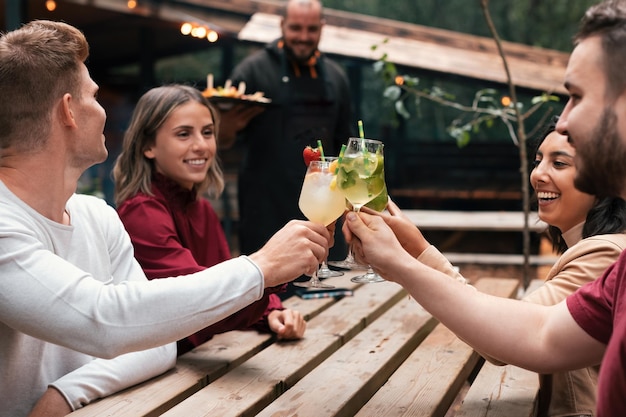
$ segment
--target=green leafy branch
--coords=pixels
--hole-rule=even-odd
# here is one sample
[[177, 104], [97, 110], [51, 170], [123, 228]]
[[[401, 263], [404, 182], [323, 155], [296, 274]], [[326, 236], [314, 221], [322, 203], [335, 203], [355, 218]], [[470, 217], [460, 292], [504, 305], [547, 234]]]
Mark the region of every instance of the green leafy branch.
[[[530, 106], [525, 112], [521, 113], [526, 106], [520, 102], [515, 103], [507, 96], [500, 97], [497, 90], [489, 88], [477, 91], [471, 103], [467, 105], [457, 102], [455, 96], [436, 86], [431, 88], [421, 88], [420, 78], [404, 74], [400, 74], [395, 64], [389, 61], [386, 53], [379, 60], [374, 63], [374, 70], [381, 78], [385, 85], [383, 97], [393, 105], [396, 114], [405, 119], [411, 119], [411, 114], [407, 107], [407, 102], [411, 100], [418, 110], [423, 98], [439, 104], [459, 111], [460, 115], [452, 121], [447, 131], [456, 141], [458, 146], [463, 147], [470, 142], [472, 133], [478, 133], [481, 128], [492, 128], [495, 121], [500, 120], [505, 125], [514, 144], [519, 147], [519, 141], [514, 124], [520, 122], [520, 117], [522, 123], [548, 102], [559, 101], [559, 97], [548, 93], [544, 93], [531, 99]], [[550, 109], [543, 116], [537, 127], [542, 126], [550, 114]], [[371, 48], [375, 50], [379, 47], [375, 45]]]
[[[506, 76], [509, 96], [497, 97], [497, 91], [493, 89], [485, 89], [477, 91], [471, 104], [465, 105], [457, 102], [454, 96], [436, 87], [430, 89], [421, 87], [419, 78], [399, 74], [397, 68], [385, 54], [374, 65], [375, 72], [379, 73], [385, 84], [384, 97], [393, 103], [395, 114], [407, 119], [411, 117], [405, 103], [412, 99], [418, 111], [423, 98], [457, 110], [461, 113], [447, 129], [448, 133], [456, 139], [458, 146], [463, 147], [470, 142], [472, 133], [478, 133], [483, 127], [491, 128], [497, 120], [504, 123], [513, 142], [519, 148], [521, 183], [525, 216], [523, 238], [524, 266], [523, 279], [525, 289], [529, 284], [530, 232], [528, 226], [528, 220], [530, 205], [528, 177], [529, 173], [525, 139], [530, 135], [534, 135], [538, 129], [545, 125], [552, 108], [547, 110], [529, 134], [526, 133], [525, 126], [527, 119], [546, 103], [560, 100], [557, 96], [547, 93], [532, 98], [527, 110], [523, 112], [526, 106], [518, 100], [515, 87], [501, 41], [489, 12], [489, 0], [480, 0], [480, 6], [500, 56]], [[379, 46], [373, 46], [371, 50], [376, 50]]]

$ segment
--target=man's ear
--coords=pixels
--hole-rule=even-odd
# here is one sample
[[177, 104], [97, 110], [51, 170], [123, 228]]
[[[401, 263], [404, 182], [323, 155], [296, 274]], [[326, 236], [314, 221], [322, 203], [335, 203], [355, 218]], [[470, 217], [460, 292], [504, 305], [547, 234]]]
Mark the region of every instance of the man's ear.
[[61, 119], [64, 126], [72, 127], [76, 127], [76, 121], [74, 117], [73, 112], [71, 108], [73, 103], [73, 98], [70, 93], [65, 93], [62, 98], [61, 103], [59, 110]]

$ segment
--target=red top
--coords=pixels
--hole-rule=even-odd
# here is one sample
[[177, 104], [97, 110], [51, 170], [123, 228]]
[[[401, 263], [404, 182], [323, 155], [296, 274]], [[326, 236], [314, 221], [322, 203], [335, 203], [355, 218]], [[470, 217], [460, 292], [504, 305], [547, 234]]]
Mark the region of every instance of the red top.
[[[153, 197], [139, 193], [120, 204], [118, 213], [130, 236], [135, 250], [135, 256], [149, 279], [185, 275], [200, 271], [231, 258], [230, 251], [219, 219], [209, 202], [203, 198], [196, 198], [196, 193], [182, 188], [173, 181], [157, 173], [153, 178], [152, 185]], [[266, 317], [273, 310], [284, 308], [276, 292], [285, 289], [282, 287], [266, 289], [263, 297], [236, 313], [178, 342], [178, 355], [184, 353], [210, 339], [213, 335], [233, 330], [255, 329], [261, 331], [270, 332]]]
[[598, 388], [597, 417], [626, 416], [626, 348], [626, 252], [623, 252], [616, 263], [607, 269], [602, 277], [584, 286], [579, 290], [567, 298], [567, 306], [574, 319], [590, 336], [607, 345], [600, 369]]

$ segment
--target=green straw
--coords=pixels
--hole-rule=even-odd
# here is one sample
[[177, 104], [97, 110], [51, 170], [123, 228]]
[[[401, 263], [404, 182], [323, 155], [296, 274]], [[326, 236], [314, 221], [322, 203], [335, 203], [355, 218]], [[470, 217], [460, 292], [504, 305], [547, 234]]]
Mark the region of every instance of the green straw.
[[364, 167], [366, 171], [366, 174], [368, 175], [370, 174], [368, 170], [367, 171], [367, 166], [369, 163], [368, 152], [365, 145], [363, 124], [362, 120], [358, 120], [358, 124], [359, 136], [362, 141], [362, 153], [364, 157]]
[[343, 144], [340, 150], [337, 161], [337, 166], [335, 171], [335, 175], [338, 173], [339, 167], [342, 162], [345, 151], [347, 147], [347, 145], [345, 144]]
[[323, 148], [321, 140], [318, 139], [317, 142], [319, 152], [320, 150], [321, 160], [323, 162], [325, 162], [325, 158], [323, 150]]

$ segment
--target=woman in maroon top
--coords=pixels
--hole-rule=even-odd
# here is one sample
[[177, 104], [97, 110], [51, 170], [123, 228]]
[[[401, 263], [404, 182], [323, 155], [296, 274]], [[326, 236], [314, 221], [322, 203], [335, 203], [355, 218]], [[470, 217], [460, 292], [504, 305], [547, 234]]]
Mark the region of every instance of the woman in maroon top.
[[[230, 259], [231, 254], [218, 217], [209, 202], [199, 195], [204, 192], [218, 196], [224, 189], [222, 172], [216, 157], [216, 133], [218, 129], [218, 114], [197, 89], [179, 84], [151, 89], [138, 102], [125, 136], [122, 151], [116, 162], [114, 173], [118, 212], [131, 238], [137, 258], [149, 279], [191, 274]], [[279, 338], [297, 339], [303, 336], [307, 324], [299, 312], [283, 308], [277, 293], [281, 288], [267, 288], [263, 297], [237, 313], [178, 342], [178, 353], [182, 354], [208, 340], [215, 334], [233, 330], [253, 329], [276, 333]], [[224, 298], [224, 304], [232, 301]]]

